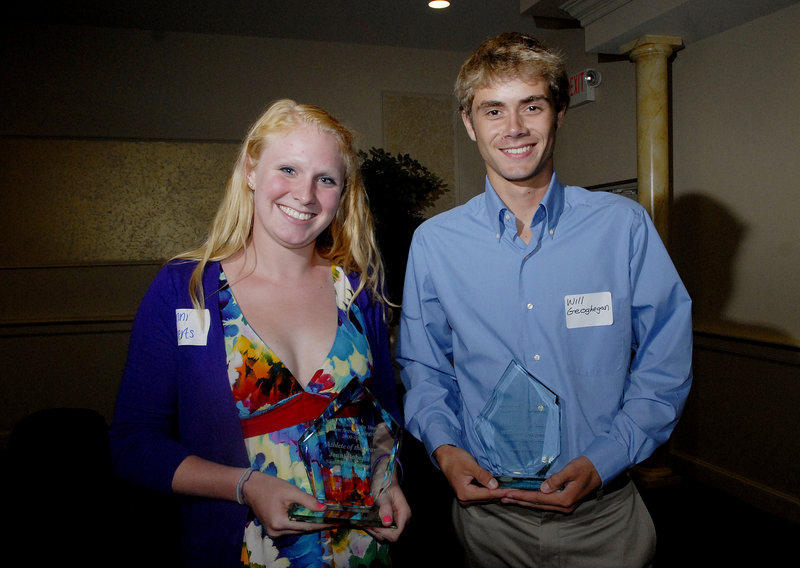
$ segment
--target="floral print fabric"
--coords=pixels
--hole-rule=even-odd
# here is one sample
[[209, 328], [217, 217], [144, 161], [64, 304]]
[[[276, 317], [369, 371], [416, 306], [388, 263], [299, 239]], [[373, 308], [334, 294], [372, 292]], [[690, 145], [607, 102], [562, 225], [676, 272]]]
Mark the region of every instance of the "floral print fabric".
[[[246, 420], [259, 416], [304, 390], [302, 386], [246, 321], [222, 272], [220, 276], [220, 309], [224, 327], [229, 379], [240, 419]], [[306, 567], [323, 568], [389, 565], [388, 546], [380, 544], [365, 532], [354, 529], [339, 529], [271, 539], [255, 518], [246, 525], [242, 555], [242, 566], [293, 568]], [[332, 267], [332, 280], [338, 311], [338, 328], [332, 348], [305, 390], [333, 397], [351, 380], [365, 380], [371, 373], [371, 356], [362, 315], [355, 303], [347, 310], [353, 291], [341, 267]], [[288, 481], [310, 493], [308, 478], [297, 447], [297, 441], [310, 423], [307, 422], [245, 439], [251, 466], [262, 472]]]

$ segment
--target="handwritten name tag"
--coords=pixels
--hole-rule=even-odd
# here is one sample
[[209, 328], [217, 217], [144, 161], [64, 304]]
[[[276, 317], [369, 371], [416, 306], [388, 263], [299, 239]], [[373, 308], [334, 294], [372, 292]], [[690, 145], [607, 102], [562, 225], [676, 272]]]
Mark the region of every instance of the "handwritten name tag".
[[189, 309], [176, 309], [176, 316], [178, 345], [188, 345], [205, 346], [207, 343], [207, 337], [210, 326], [210, 313], [208, 309], [203, 310]]
[[571, 295], [565, 296], [566, 323], [568, 329], [595, 326], [607, 326], [613, 324], [613, 313], [611, 292], [598, 292], [587, 294]]

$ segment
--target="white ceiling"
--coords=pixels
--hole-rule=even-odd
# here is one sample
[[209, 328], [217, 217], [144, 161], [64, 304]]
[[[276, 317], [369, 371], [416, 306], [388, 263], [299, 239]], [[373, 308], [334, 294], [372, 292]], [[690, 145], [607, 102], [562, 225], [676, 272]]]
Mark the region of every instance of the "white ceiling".
[[623, 44], [640, 35], [668, 35], [680, 37], [688, 43], [775, 11], [799, 0], [452, 0], [449, 9], [435, 11], [427, 7], [426, 0], [46, 0], [19, 0], [4, 7], [4, 25], [13, 27], [25, 22], [131, 28], [166, 31], [272, 37], [459, 51], [470, 51], [484, 39], [503, 31], [519, 31], [534, 34], [551, 27], [585, 27], [587, 52], [615, 54]]
[[678, 38], [687, 46], [703, 39], [774, 12], [797, 2], [799, 0], [522, 0], [535, 6], [556, 3], [579, 21], [585, 31], [585, 48], [587, 52], [600, 53], [623, 53], [631, 42], [644, 36], [670, 36]]
[[131, 28], [155, 30], [274, 37], [461, 51], [470, 51], [484, 39], [502, 31], [536, 32], [534, 18], [530, 15], [520, 15], [520, 0], [453, 0], [449, 9], [434, 10], [427, 7], [427, 0], [283, 0], [24, 0], [8, 4], [4, 9], [10, 20], [49, 23]]

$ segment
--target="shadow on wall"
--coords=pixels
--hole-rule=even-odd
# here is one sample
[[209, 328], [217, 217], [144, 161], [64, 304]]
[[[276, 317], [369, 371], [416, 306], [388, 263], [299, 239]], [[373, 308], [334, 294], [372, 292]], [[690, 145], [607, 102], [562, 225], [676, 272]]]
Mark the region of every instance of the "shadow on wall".
[[705, 195], [696, 193], [680, 197], [674, 201], [672, 210], [671, 245], [673, 260], [693, 301], [693, 314], [695, 329], [708, 327], [737, 337], [752, 338], [792, 339], [785, 331], [760, 324], [730, 320], [724, 311], [734, 291], [738, 252], [747, 235], [747, 226], [721, 203]]
[[[15, 566], [74, 563], [83, 568], [114, 566], [125, 568], [144, 566], [178, 566], [180, 562], [178, 547], [180, 532], [179, 500], [125, 482], [113, 474], [107, 438], [107, 421], [95, 410], [80, 408], [53, 408], [33, 412], [18, 423], [12, 432], [7, 450], [0, 452], [0, 501], [3, 505], [2, 516], [8, 528], [0, 532], [0, 566]], [[403, 486], [414, 512], [414, 520], [391, 550], [396, 568], [428, 566], [460, 566], [460, 552], [450, 525], [450, 508], [452, 493], [443, 477], [430, 461], [422, 444], [407, 435], [403, 447]]]
[[95, 410], [80, 408], [52, 408], [33, 412], [18, 423], [11, 434], [8, 449], [0, 453], [0, 479], [2, 515], [7, 527], [0, 536], [0, 566], [17, 566], [48, 564], [73, 564], [89, 568], [113, 565], [125, 568], [178, 565], [177, 546], [179, 535], [177, 500], [145, 490], [123, 481], [112, 474], [106, 420]]
[[[796, 403], [800, 394], [800, 351], [786, 331], [758, 322], [736, 321], [727, 315], [728, 304], [736, 291], [737, 272], [743, 268], [739, 254], [748, 235], [748, 227], [720, 203], [703, 195], [691, 194], [675, 201], [672, 232], [675, 263], [693, 300], [694, 318], [694, 381], [682, 416], [671, 439], [670, 453], [681, 467], [697, 480], [728, 492], [744, 502], [796, 522], [800, 519], [800, 465], [795, 457], [800, 450], [799, 424]], [[754, 302], [763, 300], [755, 297], [747, 299]]]

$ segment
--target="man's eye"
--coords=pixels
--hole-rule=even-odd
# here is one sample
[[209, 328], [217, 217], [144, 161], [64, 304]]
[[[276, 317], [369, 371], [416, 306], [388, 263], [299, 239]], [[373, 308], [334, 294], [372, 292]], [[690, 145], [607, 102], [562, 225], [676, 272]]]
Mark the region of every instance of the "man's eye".
[[279, 169], [283, 172], [287, 174], [291, 174], [295, 173], [295, 169], [293, 167], [287, 166], [283, 166]]

